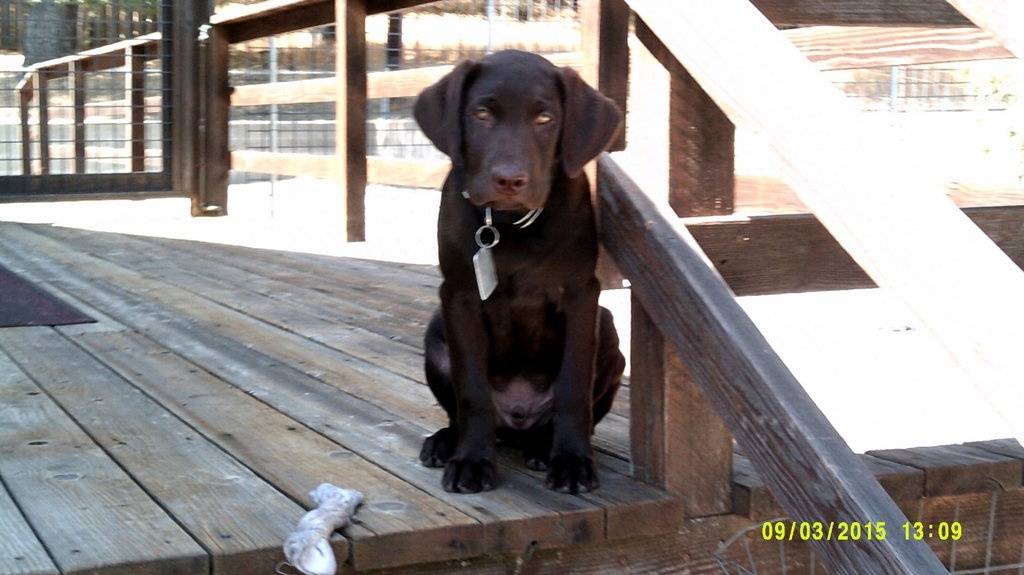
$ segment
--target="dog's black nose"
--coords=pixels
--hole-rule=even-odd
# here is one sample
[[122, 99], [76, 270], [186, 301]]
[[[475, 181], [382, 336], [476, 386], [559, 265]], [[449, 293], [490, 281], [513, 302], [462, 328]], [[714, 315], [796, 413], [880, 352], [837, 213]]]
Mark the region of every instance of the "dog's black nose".
[[525, 411], [521, 408], [514, 408], [511, 412], [511, 416], [514, 422], [519, 423], [525, 420], [526, 416]]
[[511, 196], [517, 195], [525, 188], [528, 183], [528, 177], [526, 173], [506, 169], [496, 168], [492, 172], [492, 179], [496, 191], [501, 194]]

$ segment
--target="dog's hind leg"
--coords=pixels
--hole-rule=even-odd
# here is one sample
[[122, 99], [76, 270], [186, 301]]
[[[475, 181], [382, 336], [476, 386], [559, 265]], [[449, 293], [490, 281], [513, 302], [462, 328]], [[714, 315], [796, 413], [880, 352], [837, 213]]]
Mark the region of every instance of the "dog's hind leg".
[[424, 341], [425, 357], [425, 372], [428, 385], [438, 402], [449, 416], [449, 425], [439, 430], [424, 440], [419, 458], [424, 465], [430, 467], [443, 467], [454, 452], [457, 443], [456, 418], [456, 399], [451, 377], [449, 350], [445, 340], [442, 317], [439, 311], [433, 316], [427, 328]]
[[598, 317], [598, 339], [593, 400], [593, 422], [595, 426], [611, 409], [615, 395], [620, 385], [622, 376], [625, 366], [625, 360], [619, 348], [619, 339], [613, 322], [612, 313], [607, 309], [600, 306]]

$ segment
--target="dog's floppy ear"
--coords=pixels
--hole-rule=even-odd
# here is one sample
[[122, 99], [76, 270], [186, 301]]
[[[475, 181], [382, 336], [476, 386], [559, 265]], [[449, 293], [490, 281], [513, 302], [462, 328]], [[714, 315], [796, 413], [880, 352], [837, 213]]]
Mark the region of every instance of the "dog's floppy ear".
[[416, 99], [414, 107], [414, 117], [423, 132], [437, 148], [450, 157], [455, 165], [461, 163], [462, 131], [461, 113], [464, 89], [468, 79], [474, 74], [479, 65], [474, 61], [464, 61], [439, 80], [422, 91]]
[[622, 121], [622, 114], [614, 102], [586, 84], [575, 70], [564, 66], [559, 72], [564, 94], [562, 131], [561, 136], [561, 160], [564, 171], [571, 178], [577, 177], [586, 163], [593, 159], [605, 149], [618, 134]]

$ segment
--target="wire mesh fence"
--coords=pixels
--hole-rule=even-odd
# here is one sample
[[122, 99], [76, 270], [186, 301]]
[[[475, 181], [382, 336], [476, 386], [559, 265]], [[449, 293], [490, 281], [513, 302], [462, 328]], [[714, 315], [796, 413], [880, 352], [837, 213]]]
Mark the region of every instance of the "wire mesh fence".
[[78, 1], [56, 0], [0, 0], [0, 176], [4, 195], [30, 191], [59, 193], [121, 191], [164, 186], [164, 181], [150, 176], [165, 173], [169, 131], [169, 47], [165, 32], [169, 27], [171, 0]]
[[[450, 64], [469, 58], [480, 58], [490, 51], [513, 47], [545, 54], [577, 52], [581, 43], [577, 0], [443, 0], [393, 14], [372, 16], [367, 21], [367, 69], [371, 72]], [[268, 38], [263, 38], [232, 46], [230, 79], [233, 85], [334, 77], [334, 27], [328, 25]], [[332, 104], [297, 104], [293, 105], [235, 108], [231, 110], [230, 139], [231, 149], [328, 154], [334, 153], [334, 109]], [[442, 158], [416, 126], [411, 115], [413, 98], [377, 98], [368, 102], [367, 142], [369, 155], [402, 158]], [[232, 182], [260, 180], [267, 176], [232, 173]]]

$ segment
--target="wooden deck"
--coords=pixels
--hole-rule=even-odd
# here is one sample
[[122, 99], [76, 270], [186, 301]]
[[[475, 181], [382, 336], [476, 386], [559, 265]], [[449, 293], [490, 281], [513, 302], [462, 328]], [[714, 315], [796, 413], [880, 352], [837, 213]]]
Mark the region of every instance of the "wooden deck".
[[[336, 543], [336, 553], [356, 569], [388, 568], [501, 554], [512, 556], [609, 540], [622, 540], [623, 556], [654, 552], [667, 565], [679, 565], [698, 543], [704, 550], [752, 522], [780, 512], [744, 457], [736, 455], [734, 514], [706, 521], [700, 535], [684, 525], [677, 499], [629, 477], [628, 387], [597, 431], [602, 487], [595, 493], [572, 497], [543, 488], [543, 475], [525, 468], [516, 453], [501, 453], [502, 487], [483, 495], [451, 495], [440, 489], [440, 470], [423, 468], [416, 459], [422, 438], [445, 422], [421, 374], [421, 336], [436, 302], [437, 272], [431, 267], [298, 254], [35, 225], [0, 223], [0, 263], [43, 285], [99, 320], [95, 324], [0, 329], [0, 573], [271, 573], [281, 558], [281, 543], [310, 504], [307, 492], [323, 481], [363, 491], [367, 498], [354, 523]], [[900, 451], [862, 456], [905, 510], [926, 508], [922, 498], [1007, 490], [1020, 503], [1024, 451], [1009, 443], [955, 448], [955, 454]], [[952, 510], [948, 501], [935, 507], [937, 516]], [[1010, 534], [1019, 547], [1022, 535], [1018, 524]], [[978, 507], [978, 521], [988, 520], [988, 508]], [[975, 546], [985, 546], [985, 534], [979, 531]]]
[[[423, 468], [416, 459], [422, 438], [445, 421], [422, 379], [420, 339], [436, 299], [437, 276], [432, 268], [287, 254], [216, 245], [139, 238], [50, 227], [1, 224], [0, 262], [68, 298], [100, 321], [94, 325], [0, 329], [0, 403], [14, 408], [0, 409], [1, 510], [16, 501], [36, 533], [0, 522], [0, 534], [12, 529], [27, 546], [23, 553], [47, 572], [54, 572], [44, 547], [62, 572], [132, 573], [205, 572], [209, 561], [215, 573], [268, 573], [281, 558], [280, 545], [310, 503], [307, 492], [325, 480], [367, 495], [356, 525], [346, 531], [352, 549], [338, 549], [356, 568], [387, 567], [504, 552], [521, 552], [536, 542], [541, 548], [662, 532], [675, 525], [672, 498], [627, 476], [625, 460], [602, 454], [602, 490], [582, 497], [555, 493], [543, 487], [543, 476], [526, 469], [513, 453], [502, 455], [503, 487], [487, 495], [450, 495], [440, 488], [440, 470]], [[610, 453], [625, 453], [628, 422], [618, 413], [601, 430], [602, 443]]]

